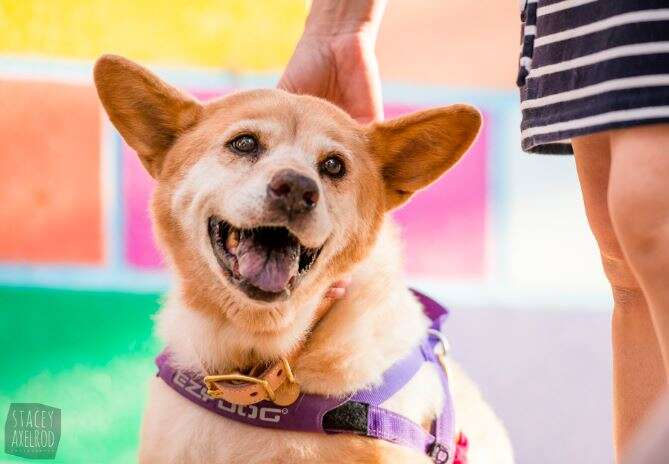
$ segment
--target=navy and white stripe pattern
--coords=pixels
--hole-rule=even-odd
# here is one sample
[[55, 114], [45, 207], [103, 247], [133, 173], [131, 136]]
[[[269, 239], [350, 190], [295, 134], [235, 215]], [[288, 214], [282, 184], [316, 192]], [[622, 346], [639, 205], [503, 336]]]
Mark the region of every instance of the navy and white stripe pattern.
[[522, 146], [525, 151], [537, 153], [572, 153], [570, 138], [610, 129], [642, 124], [669, 122], [669, 0], [521, 0], [522, 42], [518, 79], [521, 95], [522, 122], [521, 127]]

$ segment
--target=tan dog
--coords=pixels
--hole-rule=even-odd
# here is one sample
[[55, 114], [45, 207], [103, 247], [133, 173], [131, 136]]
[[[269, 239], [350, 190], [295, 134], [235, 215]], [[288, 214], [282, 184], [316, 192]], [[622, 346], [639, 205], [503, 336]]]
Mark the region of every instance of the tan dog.
[[[382, 373], [424, 338], [428, 320], [403, 280], [398, 236], [386, 213], [408, 200], [413, 193], [434, 181], [466, 152], [478, 133], [482, 118], [476, 110], [463, 104], [429, 110], [385, 122], [362, 127], [334, 105], [314, 97], [292, 95], [275, 89], [239, 92], [205, 104], [196, 101], [174, 89], [143, 68], [118, 56], [103, 56], [94, 67], [98, 94], [112, 121], [158, 183], [151, 206], [155, 233], [175, 277], [175, 285], [158, 317], [158, 330], [181, 369], [212, 374], [242, 370], [298, 352], [292, 366], [304, 392], [339, 396], [380, 382]], [[346, 434], [330, 435], [255, 428], [222, 418], [182, 398], [158, 379], [153, 379], [142, 431], [140, 455], [141, 463], [381, 463], [430, 462], [430, 458], [389, 442]], [[455, 398], [459, 424], [471, 438], [470, 463], [512, 463], [513, 457], [505, 431], [469, 380], [454, 366]], [[433, 366], [425, 366], [405, 387], [383, 405], [421, 424], [430, 424], [441, 407], [442, 389]], [[333, 282], [349, 272], [354, 277], [344, 299], [322, 303], [322, 295]]]

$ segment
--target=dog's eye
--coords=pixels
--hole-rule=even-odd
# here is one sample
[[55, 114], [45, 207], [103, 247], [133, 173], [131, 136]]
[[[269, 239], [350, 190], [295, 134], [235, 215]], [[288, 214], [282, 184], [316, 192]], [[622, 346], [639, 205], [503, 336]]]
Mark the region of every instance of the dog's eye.
[[338, 156], [330, 156], [320, 163], [320, 172], [331, 177], [335, 178], [339, 178], [343, 177], [345, 173], [345, 169], [343, 161]]
[[228, 144], [232, 149], [240, 153], [245, 154], [255, 153], [258, 149], [259, 144], [256, 138], [253, 135], [245, 134], [237, 137], [231, 140]]

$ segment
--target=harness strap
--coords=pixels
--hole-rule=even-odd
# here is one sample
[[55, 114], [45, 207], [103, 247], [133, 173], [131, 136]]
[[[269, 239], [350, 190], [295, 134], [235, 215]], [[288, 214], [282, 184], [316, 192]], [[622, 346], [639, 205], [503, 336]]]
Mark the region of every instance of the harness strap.
[[380, 404], [390, 398], [413, 378], [424, 363], [430, 360], [424, 351], [430, 349], [425, 342], [413, 350], [403, 359], [392, 366], [384, 372], [381, 384], [378, 386], [358, 391], [352, 396], [351, 400], [366, 403]]
[[[441, 413], [437, 417], [434, 424], [434, 432], [435, 441], [430, 451], [430, 455], [433, 459], [435, 463], [445, 464], [454, 450], [452, 448], [455, 442], [455, 423], [454, 410], [450, 393], [444, 394], [442, 409]], [[450, 392], [450, 389], [446, 372], [442, 367], [437, 359], [433, 348], [430, 352], [434, 362], [438, 364], [440, 368], [438, 370], [444, 392]], [[430, 336], [431, 343], [436, 337]]]
[[381, 407], [377, 406], [369, 406], [369, 413], [368, 436], [381, 439], [416, 449], [424, 453], [430, 453], [435, 442], [435, 437], [431, 434], [425, 432], [423, 428], [411, 420], [405, 417]]
[[444, 392], [449, 392], [448, 379], [434, 353], [434, 348], [439, 341], [437, 337], [431, 336], [422, 343], [419, 350], [414, 350], [410, 356], [387, 371], [384, 377], [384, 382], [380, 387], [359, 392], [353, 395], [350, 400], [324, 415], [324, 428], [326, 432], [351, 432], [396, 443], [413, 448], [430, 455], [436, 464], [445, 464], [454, 451], [454, 418], [450, 394], [444, 394], [442, 410], [434, 422], [431, 433], [426, 432], [421, 426], [410, 419], [379, 406], [410, 380], [424, 362], [430, 362], [437, 367]]

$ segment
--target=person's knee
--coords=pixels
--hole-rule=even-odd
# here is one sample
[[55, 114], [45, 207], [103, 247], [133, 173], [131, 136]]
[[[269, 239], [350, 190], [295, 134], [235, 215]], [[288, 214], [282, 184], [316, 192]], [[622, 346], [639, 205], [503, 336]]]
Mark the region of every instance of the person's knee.
[[615, 232], [608, 213], [604, 214], [600, 211], [592, 208], [597, 206], [606, 208], [605, 204], [597, 205], [589, 204], [588, 214], [590, 226], [597, 242], [605, 275], [610, 284], [616, 307], [634, 307], [636, 303], [643, 300], [643, 295], [636, 279], [625, 257]]
[[625, 257], [621, 247], [611, 224], [609, 221], [606, 225], [602, 224], [598, 227], [593, 229], [598, 245], [601, 257], [602, 264], [606, 277], [610, 284], [616, 307], [621, 308], [635, 307], [638, 302], [643, 301], [643, 295], [638, 283]]
[[605, 271], [611, 287], [613, 299], [617, 307], [623, 309], [636, 307], [645, 300], [643, 293], [628, 264], [623, 260], [613, 260], [603, 257], [603, 263]]
[[602, 262], [605, 273], [611, 287], [614, 301], [618, 309], [634, 308], [644, 301], [643, 293], [634, 275], [621, 250], [616, 242], [608, 247], [600, 247]]
[[665, 197], [668, 193], [658, 189], [655, 181], [648, 184], [629, 182], [622, 182], [628, 185], [612, 185], [609, 194], [609, 205], [611, 217], [618, 238], [628, 257], [635, 262], [640, 260], [651, 259], [663, 247], [669, 246], [669, 216], [668, 203]]
[[669, 170], [669, 160], [666, 152], [669, 141], [669, 125], [642, 126], [611, 132], [611, 170], [608, 189], [608, 200], [610, 215], [618, 237], [628, 258], [636, 269], [657, 260], [658, 253], [665, 253], [669, 243], [669, 185], [665, 176]]

